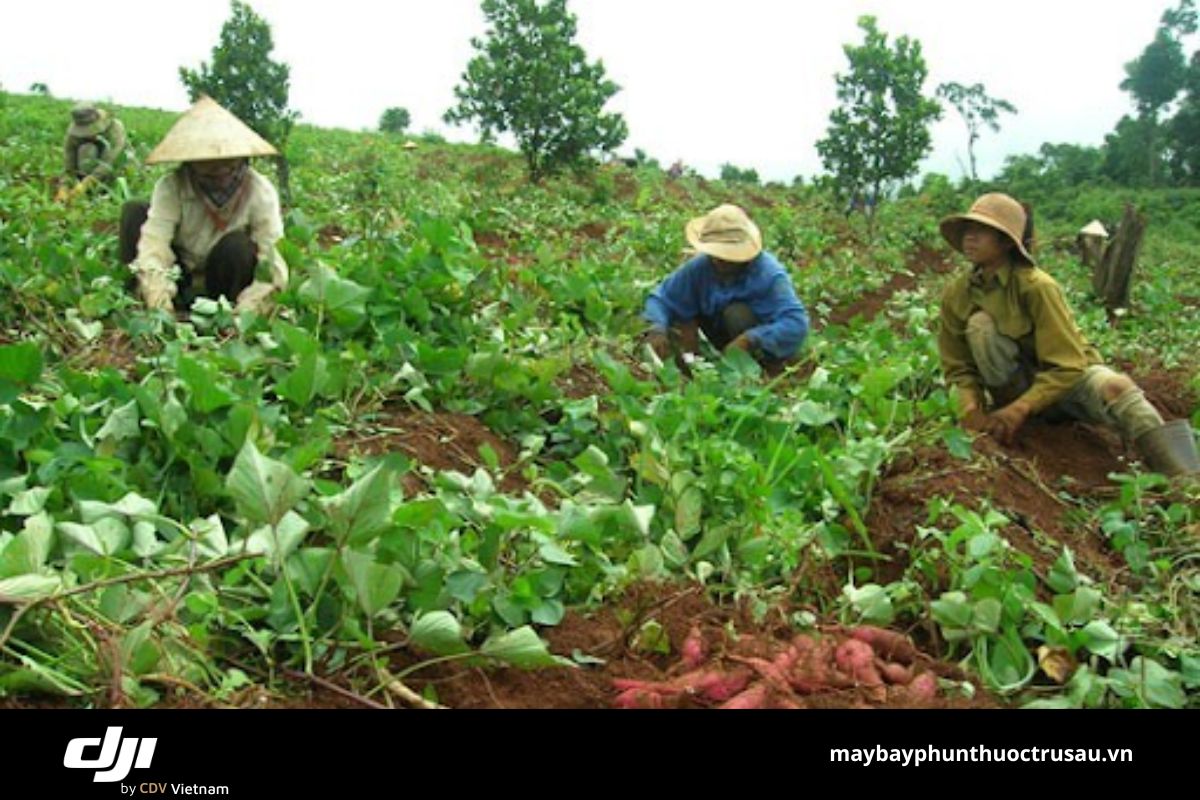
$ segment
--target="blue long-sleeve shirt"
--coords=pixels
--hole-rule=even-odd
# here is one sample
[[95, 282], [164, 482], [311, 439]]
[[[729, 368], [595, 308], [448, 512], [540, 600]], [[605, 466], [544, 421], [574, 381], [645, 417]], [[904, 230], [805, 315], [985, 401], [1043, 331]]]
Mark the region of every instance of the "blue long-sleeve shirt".
[[727, 283], [718, 283], [710, 257], [703, 254], [691, 259], [662, 282], [647, 298], [643, 316], [653, 327], [665, 330], [676, 323], [693, 321], [701, 317], [716, 317], [729, 303], [745, 302], [763, 323], [745, 332], [751, 342], [773, 358], [782, 359], [794, 356], [808, 334], [809, 319], [805, 308], [796, 295], [789, 275], [774, 256], [764, 251], [757, 256], [737, 280]]

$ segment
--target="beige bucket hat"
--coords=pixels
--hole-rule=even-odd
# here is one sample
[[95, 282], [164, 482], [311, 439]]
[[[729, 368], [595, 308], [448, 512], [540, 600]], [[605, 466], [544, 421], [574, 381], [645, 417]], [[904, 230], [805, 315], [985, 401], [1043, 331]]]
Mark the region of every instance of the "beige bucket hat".
[[1033, 265], [1035, 261], [1023, 244], [1022, 240], [1027, 220], [1026, 212], [1019, 202], [1004, 193], [989, 193], [978, 198], [966, 214], [949, 216], [941, 221], [940, 230], [946, 241], [958, 252], [962, 253], [962, 242], [966, 226], [970, 222], [977, 222], [988, 226], [998, 231], [1007, 237], [1015, 244], [1018, 255], [1028, 264]]
[[759, 255], [763, 248], [761, 232], [741, 207], [730, 204], [723, 204], [703, 216], [693, 219], [686, 224], [685, 233], [688, 242], [694, 250], [726, 261], [740, 263], [751, 261]]
[[92, 138], [105, 132], [111, 124], [111, 118], [107, 111], [89, 102], [80, 102], [73, 107], [71, 112], [72, 122], [68, 132], [71, 137], [83, 139]]
[[175, 123], [164, 138], [146, 159], [145, 164], [196, 161], [278, 155], [278, 151], [235, 116], [209, 97], [203, 96]]
[[1090, 236], [1097, 236], [1103, 238], [1108, 238], [1109, 234], [1103, 225], [1099, 220], [1093, 220], [1085, 226], [1079, 231], [1079, 235]]

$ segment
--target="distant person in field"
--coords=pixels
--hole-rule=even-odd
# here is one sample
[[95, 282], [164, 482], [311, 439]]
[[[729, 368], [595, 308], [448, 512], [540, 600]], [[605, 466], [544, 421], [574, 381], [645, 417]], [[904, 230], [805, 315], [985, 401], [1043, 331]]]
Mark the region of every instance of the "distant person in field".
[[795, 357], [807, 335], [809, 324], [807, 312], [797, 297], [787, 271], [771, 253], [764, 251], [761, 233], [742, 208], [727, 203], [688, 223], [684, 235], [697, 254], [664, 280], [647, 298], [643, 316], [650, 324], [647, 341], [661, 358], [698, 352], [700, 332], [722, 353], [738, 348], [752, 355], [771, 372], [778, 372]]
[[[121, 259], [134, 273], [137, 292], [150, 309], [187, 310], [196, 297], [227, 298], [240, 310], [260, 310], [272, 292], [286, 287], [289, 268], [275, 246], [284, 233], [278, 194], [269, 180], [249, 166], [249, 157], [275, 155], [277, 150], [210, 98], [204, 97], [180, 118], [146, 160], [147, 164], [178, 162], [180, 166], [157, 181], [150, 203], [131, 201], [123, 207], [120, 228]], [[254, 280], [261, 261], [268, 279]]]
[[1055, 279], [1037, 267], [1031, 253], [1034, 229], [1031, 210], [1005, 194], [991, 193], [978, 198], [967, 213], [946, 218], [939, 225], [944, 239], [970, 262], [971, 268], [951, 281], [942, 294], [939, 351], [945, 376], [957, 389], [964, 426], [988, 433], [1007, 446], [1032, 415], [1052, 421], [1078, 420], [1112, 426], [1136, 447], [1151, 469], [1169, 475], [1196, 472], [1200, 467], [1190, 426], [1183, 420], [1167, 424], [1132, 379], [1103, 365], [1097, 351], [1083, 337]]
[[79, 103], [72, 109], [71, 120], [64, 144], [64, 172], [67, 179], [74, 186], [63, 186], [58, 197], [60, 201], [82, 194], [97, 182], [110, 180], [124, 157], [127, 143], [124, 125], [107, 111], [91, 103]]

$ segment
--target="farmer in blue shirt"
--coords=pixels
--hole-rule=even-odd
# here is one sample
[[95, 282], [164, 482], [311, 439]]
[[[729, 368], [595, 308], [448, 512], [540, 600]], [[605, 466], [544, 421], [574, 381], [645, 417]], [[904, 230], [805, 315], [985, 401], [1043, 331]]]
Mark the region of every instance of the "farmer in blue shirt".
[[770, 372], [777, 372], [796, 355], [808, 332], [809, 322], [806, 310], [796, 296], [788, 272], [770, 253], [763, 251], [761, 232], [741, 208], [726, 204], [688, 223], [685, 237], [698, 255], [683, 265], [658, 286], [647, 299], [643, 316], [652, 325], [646, 340], [661, 358], [699, 351], [699, 331], [719, 350], [741, 349], [751, 354]]

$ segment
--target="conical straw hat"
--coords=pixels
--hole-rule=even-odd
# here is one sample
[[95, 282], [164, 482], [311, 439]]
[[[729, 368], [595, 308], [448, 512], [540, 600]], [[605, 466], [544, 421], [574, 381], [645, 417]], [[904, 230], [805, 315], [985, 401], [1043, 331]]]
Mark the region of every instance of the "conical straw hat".
[[235, 116], [209, 97], [204, 96], [172, 126], [164, 138], [145, 160], [146, 164], [195, 161], [277, 155], [278, 151]]
[[1097, 220], [1093, 220], [1079, 231], [1080, 234], [1108, 238], [1109, 234], [1102, 224]]

